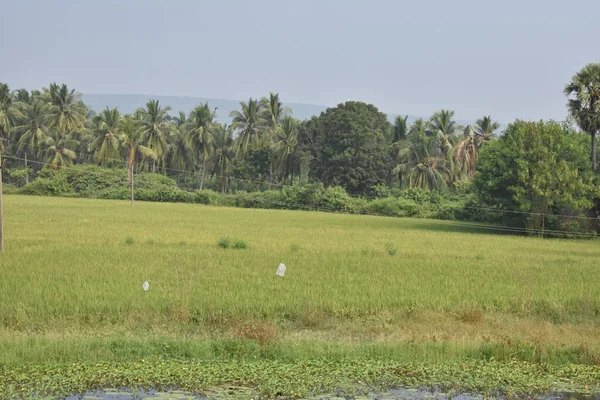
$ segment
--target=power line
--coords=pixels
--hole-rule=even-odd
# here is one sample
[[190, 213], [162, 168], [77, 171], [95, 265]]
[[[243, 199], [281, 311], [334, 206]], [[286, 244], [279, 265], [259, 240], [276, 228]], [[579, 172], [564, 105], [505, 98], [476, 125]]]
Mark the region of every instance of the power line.
[[[463, 206], [448, 206], [447, 207], [456, 210], [466, 209], [500, 213], [505, 213], [525, 215], [549, 217], [556, 217], [583, 220], [599, 221], [597, 217], [578, 216], [562, 214], [541, 213], [512, 210], [507, 210], [485, 207]], [[282, 188], [287, 187], [293, 187], [296, 185], [276, 183], [252, 179], [229, 176], [218, 175], [214, 174], [213, 177], [220, 179], [227, 179], [240, 182], [253, 183], [259, 185], [264, 185]], [[199, 171], [172, 168], [160, 167], [161, 170], [194, 175]], [[370, 195], [356, 195], [348, 194], [349, 197], [360, 199], [381, 199], [381, 197]], [[99, 158], [91, 154], [77, 154], [81, 158], [87, 157], [91, 164], [96, 164]], [[45, 163], [37, 161], [26, 160], [23, 158], [5, 156], [3, 157], [24, 161], [41, 165], [46, 165]], [[111, 158], [102, 158], [103, 160], [108, 161], [121, 163], [125, 165], [128, 164], [126, 160]], [[35, 148], [42, 149], [42, 145], [36, 145]], [[5, 137], [0, 140], [9, 141]]]
[[[484, 230], [490, 230], [510, 233], [546, 235], [553, 236], [562, 236], [569, 235], [581, 238], [597, 238], [595, 234], [580, 232], [573, 232], [557, 230], [553, 230], [529, 229], [525, 228], [496, 225], [486, 225], [457, 221], [445, 222], [438, 220], [423, 218], [392, 216], [388, 216], [364, 211], [360, 212], [354, 212], [342, 209], [322, 206], [313, 206], [301, 204], [293, 204], [293, 208], [289, 208], [291, 203], [268, 199], [254, 197], [244, 199], [252, 202], [282, 206], [281, 208], [267, 207], [263, 209], [295, 210], [320, 211], [334, 213], [356, 215], [362, 215], [382, 217], [387, 217], [403, 219], [414, 219], [426, 223], [438, 225], [459, 227]], [[9, 156], [2, 156], [6, 158], [24, 161], [24, 158]], [[73, 167], [63, 166], [58, 169], [73, 169]], [[30, 161], [36, 164], [44, 165], [46, 164], [38, 161]], [[255, 207], [259, 209], [264, 207]]]

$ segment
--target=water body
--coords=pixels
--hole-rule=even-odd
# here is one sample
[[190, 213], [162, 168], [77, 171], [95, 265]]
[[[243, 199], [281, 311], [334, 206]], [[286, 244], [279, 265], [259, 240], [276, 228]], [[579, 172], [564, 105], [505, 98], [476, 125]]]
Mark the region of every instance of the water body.
[[[248, 400], [257, 398], [257, 394], [252, 388], [234, 387], [223, 387], [218, 389], [208, 390], [201, 394], [193, 394], [177, 390], [165, 391], [161, 392], [152, 390], [127, 390], [107, 389], [99, 391], [91, 391], [84, 394], [80, 394], [67, 397], [66, 400], [126, 400], [149, 399], [172, 400], [200, 400], [243, 399]], [[431, 391], [426, 389], [400, 388], [377, 393], [368, 393], [364, 395], [355, 395], [333, 394], [319, 395], [305, 398], [305, 400], [340, 400], [345, 399], [368, 400], [398, 400], [402, 399], [429, 400], [435, 399], [444, 400], [481, 400], [486, 398], [482, 395], [465, 393], [461, 394], [449, 394], [438, 391]], [[592, 395], [587, 395], [567, 393], [556, 393], [537, 397], [543, 400], [595, 400], [600, 399], [600, 394]]]

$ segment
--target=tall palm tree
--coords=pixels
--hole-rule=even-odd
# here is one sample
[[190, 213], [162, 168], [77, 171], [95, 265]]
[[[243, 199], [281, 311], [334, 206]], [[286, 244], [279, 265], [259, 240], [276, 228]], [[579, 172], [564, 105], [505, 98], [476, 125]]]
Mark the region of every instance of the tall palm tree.
[[13, 96], [11, 93], [7, 84], [0, 83], [0, 147], [1, 145], [1, 140], [7, 140], [12, 128], [17, 123], [18, 119], [23, 116], [19, 109], [13, 101]]
[[446, 110], [440, 110], [431, 116], [429, 123], [430, 134], [439, 137], [440, 150], [446, 157], [450, 157], [450, 155], [452, 148], [456, 141], [456, 132], [458, 128], [456, 123], [453, 119], [454, 115], [454, 111]]
[[451, 172], [449, 166], [449, 161], [439, 152], [441, 136], [429, 136], [422, 132], [415, 131], [408, 136], [407, 145], [401, 149], [399, 157], [401, 161], [394, 171], [401, 183], [410, 187], [419, 187], [426, 190], [437, 190], [447, 188], [447, 182], [450, 178]]
[[161, 107], [158, 100], [151, 99], [146, 105], [145, 108], [141, 108], [137, 110], [141, 123], [142, 131], [144, 135], [145, 145], [154, 151], [156, 155], [152, 167], [154, 172], [157, 160], [162, 163], [163, 169], [163, 174], [166, 174], [165, 164], [163, 159], [166, 154], [168, 145], [167, 138], [174, 128], [168, 123], [171, 117], [167, 114], [171, 110], [171, 106]]
[[46, 160], [44, 164], [45, 168], [51, 168], [55, 170], [62, 168], [70, 167], [73, 165], [77, 155], [73, 148], [77, 148], [79, 144], [77, 140], [65, 137], [58, 132], [51, 132], [51, 135], [44, 140], [43, 145], [45, 147], [44, 156]]
[[269, 128], [276, 128], [281, 126], [283, 119], [291, 115], [292, 113], [291, 109], [287, 107], [284, 107], [282, 102], [280, 101], [279, 94], [270, 93], [268, 97], [263, 97], [260, 101], [262, 108], [262, 117], [265, 121], [265, 125]]
[[464, 131], [463, 140], [458, 143], [454, 150], [454, 159], [458, 175], [463, 175], [469, 177], [474, 176], [479, 151], [482, 147], [493, 139], [494, 131], [500, 127], [499, 122], [494, 122], [489, 115], [477, 120], [474, 127], [467, 126]]
[[296, 153], [298, 142], [298, 134], [301, 122], [292, 117], [288, 116], [281, 121], [281, 126], [277, 129], [274, 144], [276, 159], [276, 169], [282, 174], [284, 178], [290, 177], [293, 181], [294, 174], [298, 172], [298, 167], [299, 167]]
[[597, 171], [598, 167], [597, 160], [597, 134], [600, 130], [600, 63], [593, 63], [585, 66], [576, 74], [572, 77], [571, 81], [565, 87], [564, 92], [568, 98], [568, 109], [571, 115], [582, 130], [591, 136], [591, 161], [593, 171]]
[[230, 126], [217, 123], [213, 127], [213, 145], [214, 151], [213, 158], [214, 166], [213, 173], [220, 177], [221, 187], [221, 192], [226, 193], [227, 191], [229, 176], [235, 154], [234, 149], [233, 130]]
[[211, 130], [214, 122], [215, 110], [211, 110], [207, 102], [194, 108], [191, 112], [186, 125], [187, 130], [186, 139], [188, 147], [192, 150], [193, 154], [202, 164], [201, 181], [200, 190], [203, 190], [204, 186], [206, 169], [207, 164], [212, 154], [212, 142], [213, 140]]
[[[49, 112], [50, 107], [47, 103], [40, 99], [36, 99], [31, 103], [20, 103], [23, 112], [22, 125], [15, 127], [15, 131], [21, 136], [17, 143], [19, 153], [23, 155], [25, 162], [25, 166], [27, 169], [27, 159], [29, 154], [34, 154], [39, 152], [43, 143], [50, 135], [50, 131], [48, 126], [50, 122], [51, 116]], [[28, 183], [28, 175], [26, 175], [26, 183]]]
[[108, 107], [93, 119], [95, 127], [92, 131], [95, 138], [88, 147], [88, 151], [93, 152], [94, 157], [99, 164], [104, 165], [116, 160], [120, 159], [120, 141], [118, 129], [122, 117], [117, 108], [110, 109]]
[[128, 176], [128, 181], [130, 185], [131, 193], [131, 206], [134, 207], [134, 169], [137, 156], [138, 157], [149, 159], [156, 159], [158, 154], [152, 149], [144, 145], [146, 135], [144, 126], [141, 122], [130, 115], [127, 115], [122, 118], [119, 126], [120, 138], [121, 143], [127, 154]]
[[185, 112], [181, 111], [180, 110], [178, 114], [176, 117], [172, 117], [172, 121], [177, 128], [179, 128], [183, 126], [188, 122], [187, 119]]
[[236, 152], [238, 156], [245, 156], [249, 146], [257, 142], [266, 125], [266, 122], [262, 114], [263, 107], [262, 103], [257, 100], [250, 98], [248, 102], [240, 102], [241, 110], [237, 110], [231, 111], [229, 115], [232, 119], [232, 128], [238, 132], [238, 136], [236, 139]]
[[399, 142], [406, 139], [408, 131], [408, 126], [407, 122], [408, 118], [408, 115], [404, 116], [397, 116], [395, 119], [393, 135], [393, 142]]
[[76, 132], [82, 128], [85, 122], [87, 110], [81, 99], [81, 95], [73, 89], [69, 90], [66, 84], [59, 85], [55, 83], [51, 83], [48, 88], [44, 88], [44, 98], [50, 103], [50, 111], [51, 117], [50, 128], [57, 131], [63, 137], [70, 133]]
[[474, 129], [476, 133], [481, 139], [485, 143], [489, 142], [493, 138], [494, 132], [500, 128], [500, 124], [496, 121], [492, 120], [491, 116], [485, 116], [477, 120], [475, 124]]
[[171, 133], [168, 147], [167, 160], [170, 168], [177, 169], [183, 171], [184, 183], [187, 184], [187, 170], [194, 167], [194, 159], [192, 151], [187, 142], [187, 134], [184, 128], [186, 125], [181, 125]]

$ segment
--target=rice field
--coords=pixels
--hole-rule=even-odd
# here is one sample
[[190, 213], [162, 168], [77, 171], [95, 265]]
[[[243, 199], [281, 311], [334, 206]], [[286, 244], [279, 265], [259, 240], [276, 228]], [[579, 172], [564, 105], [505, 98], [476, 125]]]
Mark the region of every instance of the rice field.
[[[498, 235], [481, 228], [467, 228], [451, 222], [392, 218], [314, 212], [221, 208], [198, 205], [138, 202], [132, 209], [128, 202], [5, 195], [5, 252], [0, 257], [0, 366], [11, 368], [25, 364], [85, 362], [128, 362], [151, 357], [167, 359], [228, 359], [293, 361], [326, 358], [332, 360], [386, 360], [439, 363], [462, 361], [511, 360], [539, 363], [600, 365], [600, 242], [593, 240], [567, 240]], [[274, 274], [281, 262], [287, 267], [284, 278]], [[147, 292], [141, 286], [146, 280], [150, 284]]]

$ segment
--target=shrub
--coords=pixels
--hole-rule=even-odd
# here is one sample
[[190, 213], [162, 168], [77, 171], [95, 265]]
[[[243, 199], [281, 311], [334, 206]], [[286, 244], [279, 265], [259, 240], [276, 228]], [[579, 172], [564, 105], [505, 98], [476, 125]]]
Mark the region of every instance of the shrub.
[[135, 244], [135, 238], [134, 240], [133, 236], [128, 236], [125, 240], [125, 244], [127, 245], [131, 245]]
[[221, 237], [218, 241], [218, 246], [222, 248], [228, 248], [231, 246], [231, 242], [229, 238], [227, 237]]
[[194, 202], [207, 205], [215, 205], [220, 203], [219, 199], [221, 195], [211, 190], [199, 190], [194, 193]]
[[67, 181], [63, 175], [52, 178], [38, 178], [22, 188], [19, 193], [31, 195], [54, 196], [62, 196], [75, 194], [72, 186]]
[[392, 244], [393, 243], [388, 243], [386, 246], [386, 250], [389, 255], [391, 256], [395, 256], [397, 253], [397, 247]]
[[246, 242], [244, 240], [238, 239], [233, 243], [233, 248], [238, 249], [245, 249], [248, 247]]

